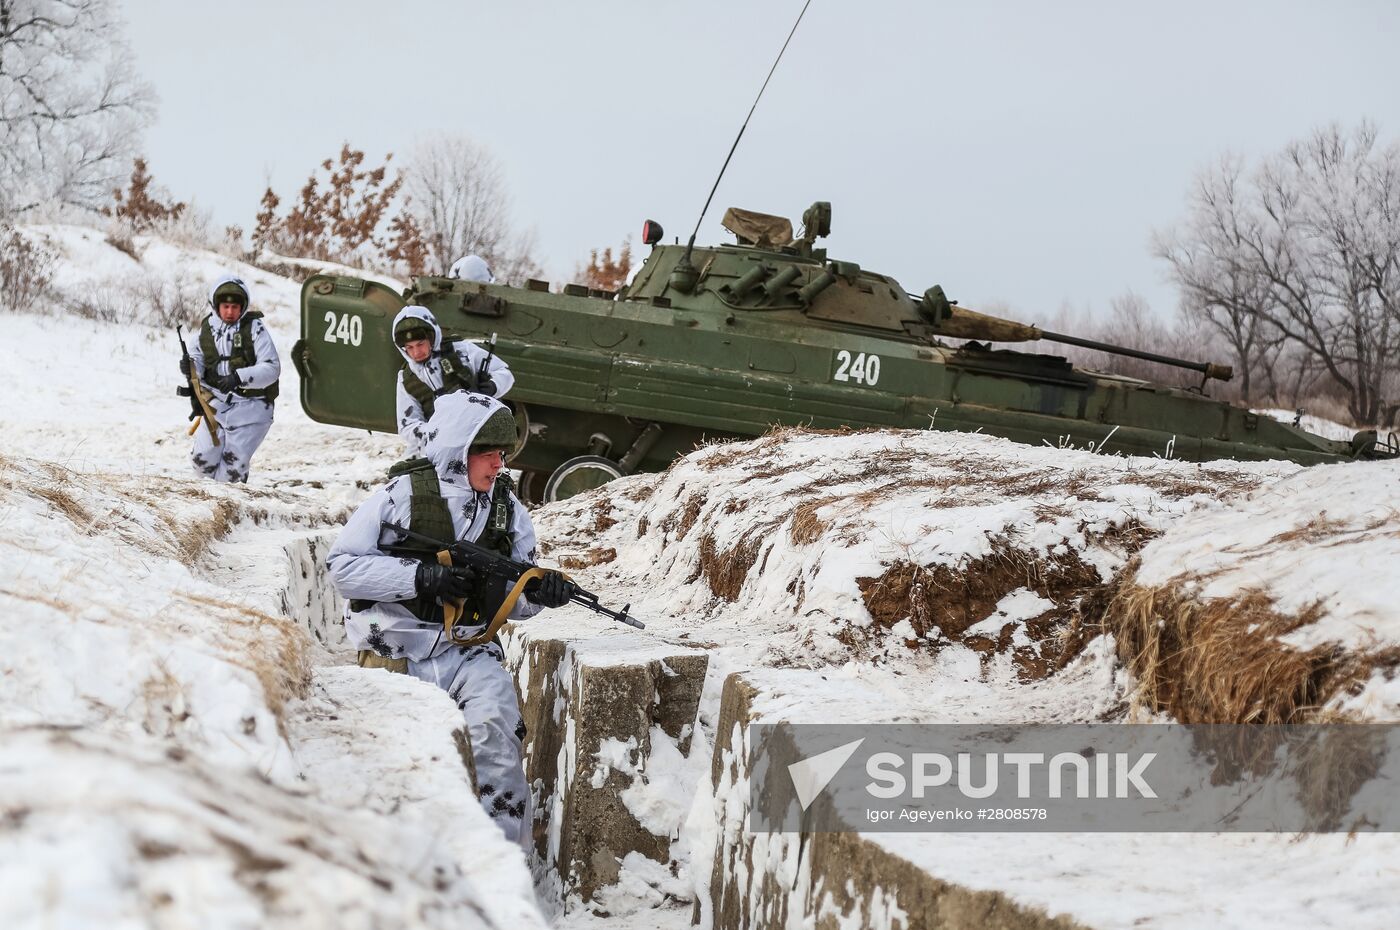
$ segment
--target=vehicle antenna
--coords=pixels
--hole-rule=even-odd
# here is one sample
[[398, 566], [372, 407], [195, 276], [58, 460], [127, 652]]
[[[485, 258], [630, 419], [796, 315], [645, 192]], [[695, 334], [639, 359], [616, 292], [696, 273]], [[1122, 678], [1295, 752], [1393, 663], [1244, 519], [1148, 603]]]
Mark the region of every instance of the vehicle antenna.
[[699, 217], [695, 229], [689, 239], [685, 254], [681, 260], [680, 265], [689, 265], [694, 243], [700, 226], [726, 169], [752, 116], [788, 45], [812, 0], [806, 1], [761, 87], [750, 110], [743, 123], [716, 179]]

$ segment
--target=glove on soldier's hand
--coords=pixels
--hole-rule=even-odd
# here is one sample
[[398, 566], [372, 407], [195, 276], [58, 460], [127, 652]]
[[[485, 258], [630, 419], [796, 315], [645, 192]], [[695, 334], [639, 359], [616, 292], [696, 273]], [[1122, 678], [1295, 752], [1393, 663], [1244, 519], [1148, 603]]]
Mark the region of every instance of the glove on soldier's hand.
[[490, 375], [484, 373], [478, 376], [476, 386], [476, 392], [494, 397], [497, 392], [497, 387], [494, 381]]
[[417, 569], [415, 579], [415, 587], [418, 594], [434, 598], [461, 598], [470, 593], [475, 574], [471, 568], [466, 566], [445, 566], [434, 563], [422, 563]]
[[561, 573], [554, 571], [547, 571], [543, 577], [529, 580], [523, 592], [533, 603], [546, 608], [557, 608], [567, 603], [573, 592], [573, 585]]
[[242, 383], [236, 372], [225, 375], [215, 375], [207, 381], [214, 388], [223, 392], [232, 392], [241, 387]]
[[179, 369], [182, 375], [183, 376], [188, 379], [190, 377], [191, 367], [191, 359], [183, 356], [179, 360]]

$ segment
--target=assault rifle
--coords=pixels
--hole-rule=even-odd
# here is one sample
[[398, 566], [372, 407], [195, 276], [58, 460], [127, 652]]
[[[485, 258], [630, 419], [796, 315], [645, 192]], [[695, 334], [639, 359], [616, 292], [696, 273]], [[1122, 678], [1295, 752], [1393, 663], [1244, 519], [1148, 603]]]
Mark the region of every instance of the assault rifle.
[[[385, 520], [380, 528], [400, 534], [403, 538], [419, 542], [420, 546], [389, 545], [385, 551], [402, 555], [423, 555], [427, 546], [436, 553], [439, 564], [470, 566], [480, 578], [501, 582], [509, 589], [504, 601], [483, 632], [476, 636], [460, 639], [454, 635], [453, 629], [463, 610], [462, 603], [444, 603], [444, 628], [450, 640], [459, 645], [477, 645], [491, 641], [530, 580], [542, 577], [547, 570], [530, 564], [514, 560], [469, 541], [443, 542]], [[570, 602], [638, 629], [645, 629], [644, 624], [629, 615], [630, 603], [617, 612], [599, 603], [598, 597], [582, 588], [565, 575]]]
[[481, 362], [476, 373], [475, 385], [479, 388], [484, 382], [490, 378], [488, 371], [489, 364], [493, 356], [497, 340], [497, 333], [493, 332], [487, 342], [487, 353]]
[[[217, 420], [209, 402], [211, 395], [201, 382], [194, 367], [182, 334], [181, 326], [177, 324], [176, 329], [182, 355], [188, 369], [187, 386], [177, 389], [177, 395], [190, 397], [191, 403], [191, 412], [188, 420], [197, 421], [202, 418], [215, 446], [220, 445]], [[199, 422], [193, 422], [187, 434], [192, 435], [199, 426]]]

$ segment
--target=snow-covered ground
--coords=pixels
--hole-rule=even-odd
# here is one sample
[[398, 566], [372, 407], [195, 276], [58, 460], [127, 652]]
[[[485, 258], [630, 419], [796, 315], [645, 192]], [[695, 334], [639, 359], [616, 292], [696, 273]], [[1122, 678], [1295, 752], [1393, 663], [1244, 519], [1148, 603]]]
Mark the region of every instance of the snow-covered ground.
[[[400, 452], [396, 439], [314, 424], [300, 410], [287, 352], [297, 335], [299, 283], [209, 253], [138, 239], [139, 263], [86, 228], [29, 229], [60, 252], [54, 290], [71, 312], [0, 316], [0, 434], [0, 724], [0, 926], [543, 926], [524, 857], [501, 839], [474, 801], [452, 734], [461, 720], [447, 696], [413, 679], [356, 669], [331, 635], [316, 639], [333, 609], [311, 578], [289, 581], [288, 547], [324, 541]], [[640, 760], [648, 775], [627, 802], [654, 822], [672, 825], [690, 862], [710, 856], [709, 752], [723, 677], [738, 670], [782, 678], [764, 713], [866, 722], [1085, 722], [1126, 719], [1134, 686], [1112, 643], [1085, 623], [1094, 592], [1132, 565], [1139, 583], [1173, 584], [1210, 599], [1262, 588], [1283, 612], [1322, 607], [1288, 642], [1370, 651], [1400, 644], [1400, 582], [1394, 575], [1400, 462], [1301, 469], [1289, 463], [1186, 463], [1027, 447], [986, 436], [880, 431], [856, 434], [784, 433], [698, 451], [662, 475], [639, 475], [536, 513], [546, 559], [567, 568], [609, 604], [631, 603], [653, 641], [707, 650], [711, 660], [693, 752]], [[947, 881], [993, 890], [1095, 926], [1388, 926], [1400, 909], [1400, 846], [1388, 836], [1164, 836], [886, 835], [879, 842]], [[208, 281], [229, 270], [247, 279], [284, 356], [282, 401], [247, 488], [201, 482], [189, 467], [173, 334], [141, 322], [151, 301], [185, 299], [196, 316]], [[648, 909], [709, 882], [703, 866], [669, 878], [639, 860], [604, 898], [610, 919], [581, 910], [559, 919], [567, 927], [688, 926], [689, 906]], [[529, 627], [604, 651], [636, 643], [636, 633], [567, 607]], [[1337, 706], [1375, 721], [1400, 718], [1393, 666]]]
[[[758, 668], [761, 719], [832, 723], [1096, 722], [1128, 720], [1134, 681], [1120, 664], [1112, 636], [1100, 636], [1055, 654], [1076, 623], [1077, 602], [1088, 589], [1124, 570], [1128, 552], [1146, 541], [1137, 581], [1199, 586], [1198, 598], [1231, 598], [1248, 589], [1270, 592], [1284, 615], [1321, 603], [1321, 611], [1283, 643], [1303, 648], [1324, 641], [1348, 650], [1378, 650], [1400, 644], [1397, 582], [1389, 575], [1400, 525], [1393, 503], [1400, 462], [1302, 468], [1288, 463], [1183, 463], [1031, 448], [987, 436], [889, 432], [843, 435], [778, 435], [697, 452], [662, 475], [639, 476], [541, 512], [538, 523], [554, 557], [649, 620], [648, 634], [709, 649], [712, 661], [700, 717], [712, 735], [720, 685], [728, 672]], [[873, 834], [872, 840], [950, 882], [1008, 894], [1015, 900], [1098, 927], [1301, 926], [1387, 926], [1400, 907], [1400, 842], [1393, 836], [1002, 834]], [[732, 815], [734, 797], [705, 798], [703, 789], [684, 830], [699, 887], [706, 884], [716, 822]], [[1359, 695], [1338, 694], [1334, 705], [1363, 720], [1400, 721], [1394, 661]], [[891, 567], [916, 563], [936, 605], [920, 617], [921, 594], [912, 586], [901, 592], [903, 612], [890, 612], [879, 586], [909, 581]], [[589, 636], [581, 621], [567, 635]]]
[[307, 628], [323, 610], [312, 589], [290, 615], [282, 602], [289, 538], [325, 538], [399, 453], [397, 441], [313, 424], [296, 404], [296, 376], [284, 354], [296, 337], [298, 284], [213, 255], [140, 240], [142, 263], [107, 245], [100, 232], [77, 228], [33, 229], [60, 253], [53, 285], [69, 309], [89, 300], [120, 320], [162, 286], [172, 295], [186, 282], [191, 315], [198, 314], [209, 279], [230, 270], [247, 278], [284, 355], [284, 400], [246, 488], [197, 481], [189, 467], [174, 334], [139, 323], [104, 322], [59, 312], [43, 316], [0, 315], [3, 452], [0, 456], [0, 824], [0, 926], [30, 926], [360, 926], [543, 927], [524, 856], [498, 833], [475, 800], [453, 733], [463, 725], [454, 704], [436, 689], [405, 677], [363, 672], [319, 646]]

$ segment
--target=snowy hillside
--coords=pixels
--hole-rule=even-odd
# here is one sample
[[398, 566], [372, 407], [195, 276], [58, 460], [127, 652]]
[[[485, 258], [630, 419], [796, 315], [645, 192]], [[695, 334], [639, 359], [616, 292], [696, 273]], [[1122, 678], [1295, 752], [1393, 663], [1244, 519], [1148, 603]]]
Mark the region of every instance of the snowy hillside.
[[146, 326], [139, 315], [152, 293], [184, 293], [193, 316], [210, 279], [229, 269], [246, 276], [284, 354], [295, 337], [298, 284], [205, 253], [139, 240], [140, 264], [88, 229], [36, 229], [61, 255], [55, 278], [61, 307], [133, 321], [104, 323], [69, 312], [0, 317], [0, 341], [10, 347], [0, 384], [9, 401], [0, 420], [7, 447], [0, 464], [0, 601], [4, 610], [0, 633], [0, 791], [1, 925], [21, 926], [542, 926], [524, 857], [501, 837], [476, 802], [454, 735], [462, 719], [446, 696], [417, 681], [348, 669], [312, 635], [338, 608], [313, 580], [334, 527], [398, 453], [397, 442], [313, 425], [298, 409], [290, 364], [282, 375], [287, 396], [247, 488], [198, 481], [189, 469], [174, 333]]
[[[460, 749], [461, 716], [447, 694], [410, 678], [356, 668], [339, 635], [339, 602], [324, 583], [322, 559], [338, 525], [400, 454], [398, 439], [315, 424], [301, 412], [287, 352], [297, 336], [299, 283], [207, 252], [137, 238], [138, 261], [87, 228], [29, 228], [57, 254], [53, 305], [37, 315], [2, 315], [0, 502], [0, 925], [545, 927], [568, 883], [505, 842], [476, 803]], [[554, 735], [562, 782], [537, 810], [554, 851], [565, 845], [568, 782], [603, 793], [660, 842], [609, 865], [617, 881], [553, 917], [555, 927], [635, 927], [731, 926], [714, 900], [777, 894], [795, 909], [803, 845], [794, 837], [757, 848], [741, 828], [738, 787], [722, 787], [722, 701], [742, 680], [754, 718], [870, 722], [1059, 722], [1284, 719], [1400, 720], [1400, 582], [1394, 578], [1400, 462], [1301, 468], [1289, 463], [1188, 463], [1032, 447], [979, 435], [895, 431], [784, 433], [697, 450], [660, 475], [637, 475], [535, 513], [545, 561], [568, 570], [609, 605], [629, 603], [648, 628], [640, 634], [570, 606], [517, 626], [507, 640], [522, 684], [548, 644], [560, 664], [539, 719], [560, 722], [590, 670], [658, 662], [657, 656], [702, 656], [697, 715], [639, 741], [604, 740], [593, 758], [570, 755], [572, 732]], [[1400, 847], [1392, 836], [998, 834], [879, 835], [857, 855], [889, 855], [926, 875], [1067, 927], [1388, 926], [1400, 907]], [[190, 468], [173, 333], [152, 321], [200, 311], [208, 282], [228, 271], [245, 277], [283, 355], [282, 402], [245, 488], [203, 482]], [[912, 927], [893, 895], [874, 888], [862, 913], [823, 897], [830, 925]], [[1247, 664], [1257, 691], [1223, 696], [1215, 685]], [[1302, 702], [1281, 686], [1286, 672], [1314, 684]], [[762, 866], [722, 869], [743, 843]], [[1150, 608], [1171, 603], [1175, 626]]]

